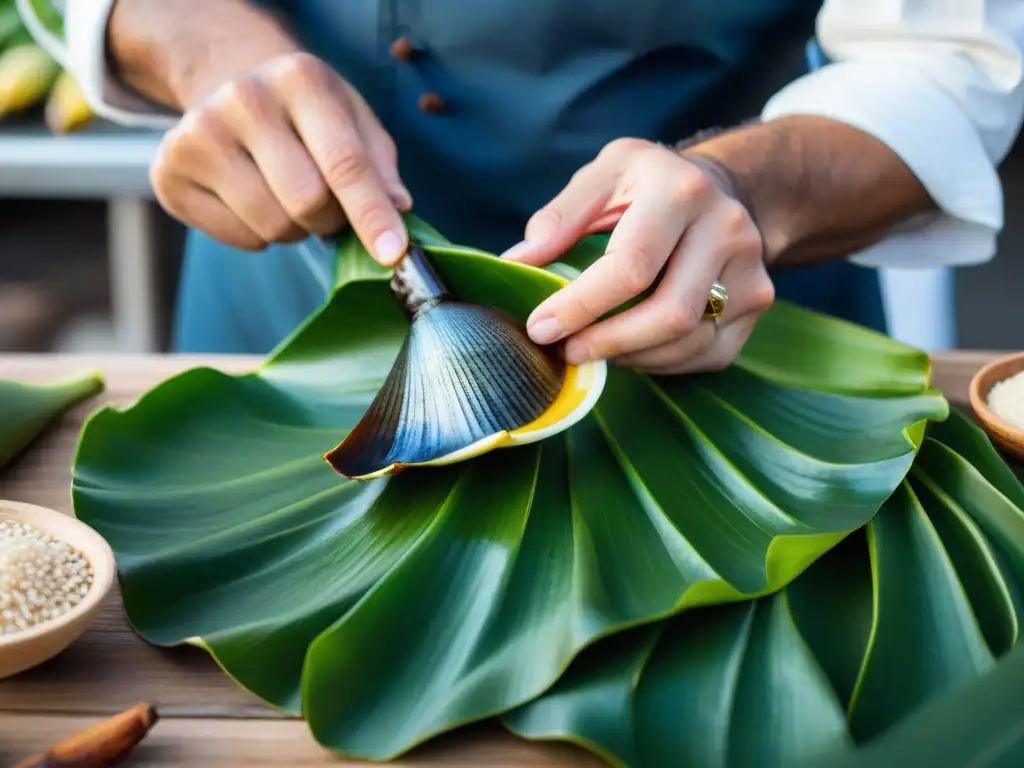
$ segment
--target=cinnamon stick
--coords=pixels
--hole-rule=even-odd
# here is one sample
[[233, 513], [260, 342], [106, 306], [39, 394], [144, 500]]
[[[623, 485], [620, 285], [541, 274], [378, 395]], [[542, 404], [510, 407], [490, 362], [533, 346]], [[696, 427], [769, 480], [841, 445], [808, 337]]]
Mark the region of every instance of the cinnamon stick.
[[154, 707], [146, 703], [138, 703], [133, 707], [66, 739], [45, 752], [18, 763], [14, 768], [106, 768], [119, 765], [145, 736], [157, 721], [158, 716]]

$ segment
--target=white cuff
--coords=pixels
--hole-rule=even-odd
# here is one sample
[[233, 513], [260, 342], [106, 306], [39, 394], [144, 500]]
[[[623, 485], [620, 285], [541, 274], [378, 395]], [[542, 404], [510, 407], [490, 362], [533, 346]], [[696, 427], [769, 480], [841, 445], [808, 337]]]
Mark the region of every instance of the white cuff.
[[885, 239], [850, 257], [853, 262], [876, 267], [933, 267], [970, 265], [988, 261], [995, 253], [996, 237], [1003, 225], [1003, 196], [999, 177], [975, 127], [956, 103], [928, 77], [910, 68], [898, 68], [891, 63], [862, 61], [833, 63], [800, 78], [772, 97], [761, 114], [764, 120], [797, 114], [822, 116], [849, 124], [878, 138], [893, 150], [919, 179], [941, 212], [920, 218], [894, 230]]
[[64, 21], [66, 40], [66, 67], [76, 78], [87, 102], [96, 114], [121, 125], [162, 129], [172, 127], [181, 115], [153, 103], [119, 83], [109, 70], [106, 49], [106, 30], [114, 0], [74, 0], [67, 3]]

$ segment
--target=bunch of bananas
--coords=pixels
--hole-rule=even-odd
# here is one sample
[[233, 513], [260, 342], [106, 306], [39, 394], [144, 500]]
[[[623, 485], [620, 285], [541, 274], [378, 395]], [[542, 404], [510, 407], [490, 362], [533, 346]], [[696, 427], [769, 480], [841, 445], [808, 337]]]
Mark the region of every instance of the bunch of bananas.
[[44, 118], [48, 129], [55, 134], [64, 134], [85, 126], [93, 119], [94, 115], [73, 76], [65, 70], [41, 47], [35, 42], [23, 24], [13, 0], [0, 0], [0, 120], [9, 115], [27, 110], [45, 101]]

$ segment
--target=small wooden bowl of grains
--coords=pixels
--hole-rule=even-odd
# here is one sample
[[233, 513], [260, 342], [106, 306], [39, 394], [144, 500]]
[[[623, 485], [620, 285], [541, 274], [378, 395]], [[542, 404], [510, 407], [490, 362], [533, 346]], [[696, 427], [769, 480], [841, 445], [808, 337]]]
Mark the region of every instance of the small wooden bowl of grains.
[[1019, 460], [1024, 460], [1024, 351], [1000, 357], [982, 368], [972, 379], [969, 393], [972, 409], [986, 432], [996, 445], [1006, 453]]
[[57, 655], [83, 634], [96, 617], [113, 584], [116, 569], [113, 552], [105, 540], [91, 528], [74, 518], [46, 508], [18, 502], [0, 500], [0, 680], [38, 665]]

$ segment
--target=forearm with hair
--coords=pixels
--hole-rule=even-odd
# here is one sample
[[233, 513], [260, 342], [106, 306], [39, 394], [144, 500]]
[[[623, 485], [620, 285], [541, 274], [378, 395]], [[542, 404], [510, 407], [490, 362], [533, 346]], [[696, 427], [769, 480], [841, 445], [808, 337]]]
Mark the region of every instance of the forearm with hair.
[[843, 258], [878, 241], [895, 225], [935, 207], [926, 190], [900, 158], [879, 139], [844, 123], [812, 116], [795, 116], [736, 128], [679, 148], [683, 155], [694, 159], [746, 206], [764, 238], [766, 260], [770, 266], [791, 266]]
[[107, 30], [107, 49], [114, 71], [122, 82], [153, 101], [183, 111], [206, 97], [231, 78], [276, 56], [298, 51], [302, 48], [274, 14], [246, 0], [115, 0]]

